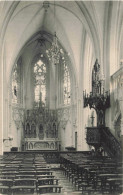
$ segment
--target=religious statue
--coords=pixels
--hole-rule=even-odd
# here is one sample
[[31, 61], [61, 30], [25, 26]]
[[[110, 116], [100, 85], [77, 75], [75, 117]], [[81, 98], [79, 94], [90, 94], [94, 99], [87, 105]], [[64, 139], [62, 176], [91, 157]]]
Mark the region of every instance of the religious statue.
[[14, 88], [14, 94], [17, 98], [17, 90], [15, 85]]

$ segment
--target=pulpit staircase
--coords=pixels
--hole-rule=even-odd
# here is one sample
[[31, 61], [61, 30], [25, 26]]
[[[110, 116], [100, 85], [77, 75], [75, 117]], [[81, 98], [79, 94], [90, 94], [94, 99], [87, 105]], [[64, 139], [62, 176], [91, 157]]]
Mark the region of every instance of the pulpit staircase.
[[113, 158], [117, 158], [121, 157], [122, 153], [121, 145], [120, 143], [111, 132], [109, 128], [107, 127], [87, 127], [87, 132], [86, 139], [88, 144], [95, 147], [97, 149], [101, 147], [103, 147], [104, 151], [111, 157]]
[[122, 153], [121, 144], [111, 132], [109, 128], [107, 127], [103, 128], [102, 128], [100, 132], [101, 134], [101, 144], [104, 149], [110, 156], [115, 158], [120, 157], [121, 157]]

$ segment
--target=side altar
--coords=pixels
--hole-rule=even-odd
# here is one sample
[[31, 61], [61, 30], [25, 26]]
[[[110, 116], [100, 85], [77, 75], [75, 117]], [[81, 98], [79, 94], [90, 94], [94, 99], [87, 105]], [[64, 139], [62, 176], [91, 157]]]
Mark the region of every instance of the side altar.
[[60, 142], [58, 136], [59, 138], [58, 131], [58, 125], [57, 114], [56, 110], [49, 110], [48, 108], [41, 106], [37, 107], [33, 108], [35, 109], [27, 110], [25, 111], [24, 124], [24, 149], [25, 151], [30, 150], [59, 150], [60, 146]]

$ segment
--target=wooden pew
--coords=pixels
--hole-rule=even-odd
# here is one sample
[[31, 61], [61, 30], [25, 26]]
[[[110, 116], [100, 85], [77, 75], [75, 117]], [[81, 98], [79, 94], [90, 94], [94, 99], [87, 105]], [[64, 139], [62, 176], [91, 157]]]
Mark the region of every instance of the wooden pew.
[[24, 171], [20, 170], [18, 172], [19, 175], [23, 175], [21, 174], [26, 175], [36, 175], [36, 171], [34, 170], [22, 170]]
[[109, 184], [110, 188], [109, 192], [110, 190], [110, 193], [113, 193], [119, 191], [119, 186], [123, 184], [123, 178], [121, 177], [115, 177], [111, 178], [108, 178], [107, 181]]
[[[117, 165], [117, 161], [107, 157], [97, 158], [95, 157], [93, 158], [89, 156], [85, 156], [72, 153], [74, 154], [64, 154], [60, 155], [61, 165], [62, 166], [60, 166], [63, 171], [64, 175], [70, 180], [72, 180], [72, 183], [76, 185], [74, 186], [78, 186], [78, 190], [82, 190], [82, 192], [86, 192], [90, 193], [95, 191], [96, 192], [100, 192], [101, 187], [102, 187], [100, 183], [101, 183], [101, 178], [100, 178], [97, 176], [101, 173], [108, 174], [117, 174], [118, 172], [117, 168], [116, 170]], [[108, 192], [109, 188], [109, 187], [104, 186], [104, 191]]]
[[0, 175], [0, 178], [3, 179], [14, 179], [15, 177], [15, 175]]
[[24, 178], [28, 179], [29, 178], [36, 178], [36, 175], [34, 174], [27, 174], [29, 175], [25, 174], [19, 174], [15, 176], [16, 179], [21, 178], [21, 179]]
[[46, 185], [58, 185], [58, 179], [54, 178], [49, 178], [43, 177], [45, 178], [41, 177], [43, 178], [38, 178], [37, 182], [37, 186]]
[[41, 185], [40, 187], [39, 185], [37, 189], [38, 193], [42, 193], [40, 194], [45, 193], [61, 193], [61, 188], [63, 188], [59, 185]]
[[13, 184], [13, 179], [7, 179], [3, 178], [5, 179], [1, 178], [0, 181], [0, 192], [4, 194], [5, 193], [7, 193], [7, 195], [10, 191], [10, 189]]
[[28, 178], [29, 179], [24, 178], [26, 179], [22, 178], [23, 179], [19, 178], [21, 179], [14, 179], [13, 186], [9, 189], [11, 189], [12, 193], [20, 193], [18, 192], [26, 193], [24, 192], [29, 193], [34, 193], [34, 192], [36, 189], [36, 179], [32, 178], [34, 179]]
[[48, 170], [44, 171], [46, 170], [42, 171], [36, 171], [36, 175], [52, 175], [52, 171], [46, 171]]
[[11, 170], [7, 171], [9, 170], [5, 171], [2, 171], [1, 174], [4, 175], [12, 175], [13, 174], [14, 175], [20, 173], [17, 171], [13, 171]]
[[38, 172], [39, 171], [50, 171], [51, 170], [48, 166], [47, 168], [45, 167], [37, 167], [34, 169]]
[[52, 175], [36, 175], [36, 177], [37, 179], [42, 178], [54, 178], [56, 176]]

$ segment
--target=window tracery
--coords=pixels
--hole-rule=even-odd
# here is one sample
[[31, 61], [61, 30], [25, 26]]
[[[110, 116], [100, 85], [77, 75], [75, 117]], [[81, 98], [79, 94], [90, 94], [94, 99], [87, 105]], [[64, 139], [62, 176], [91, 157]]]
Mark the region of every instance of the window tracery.
[[34, 67], [33, 72], [34, 70], [34, 99], [35, 103], [40, 104], [38, 103], [43, 103], [43, 105], [46, 105], [46, 66], [41, 60], [40, 58], [35, 64]]
[[64, 69], [63, 84], [63, 99], [64, 105], [67, 105], [71, 103], [71, 98], [70, 94], [71, 88], [70, 79], [70, 75], [68, 67], [64, 62]]
[[17, 63], [14, 67], [13, 73], [12, 76], [12, 103], [17, 103], [15, 104], [20, 103], [21, 99], [21, 67], [19, 63]]

